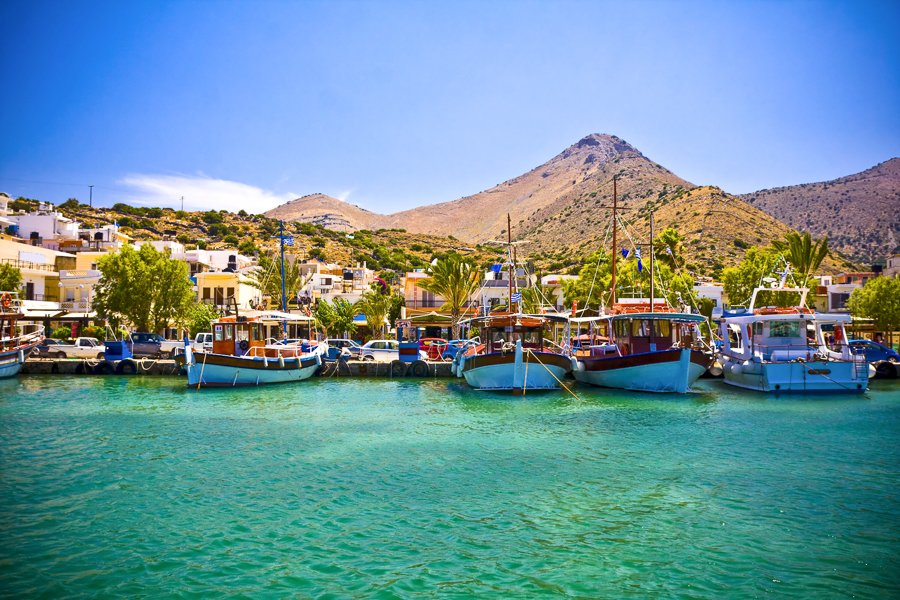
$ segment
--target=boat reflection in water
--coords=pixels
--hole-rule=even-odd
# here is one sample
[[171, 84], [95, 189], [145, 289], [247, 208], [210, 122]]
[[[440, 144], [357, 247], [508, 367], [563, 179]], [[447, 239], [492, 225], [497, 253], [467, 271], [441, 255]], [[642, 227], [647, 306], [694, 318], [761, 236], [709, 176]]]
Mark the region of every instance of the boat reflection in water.
[[322, 364], [322, 358], [328, 347], [324, 342], [297, 341], [289, 342], [276, 340], [285, 323], [288, 333], [298, 334], [300, 329], [308, 325], [310, 317], [270, 311], [252, 316], [235, 316], [218, 319], [213, 325], [213, 352], [194, 352], [186, 339], [185, 354], [180, 358], [186, 369], [189, 386], [246, 386], [301, 381], [314, 375]]

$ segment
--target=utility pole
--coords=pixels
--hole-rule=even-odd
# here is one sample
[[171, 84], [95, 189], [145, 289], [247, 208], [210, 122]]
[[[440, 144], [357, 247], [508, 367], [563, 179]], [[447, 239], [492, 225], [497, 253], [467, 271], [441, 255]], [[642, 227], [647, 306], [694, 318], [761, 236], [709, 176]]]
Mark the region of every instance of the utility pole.
[[183, 213], [184, 209], [184, 196], [181, 196], [181, 210]]
[[89, 206], [92, 207], [92, 192], [94, 185], [89, 185]]

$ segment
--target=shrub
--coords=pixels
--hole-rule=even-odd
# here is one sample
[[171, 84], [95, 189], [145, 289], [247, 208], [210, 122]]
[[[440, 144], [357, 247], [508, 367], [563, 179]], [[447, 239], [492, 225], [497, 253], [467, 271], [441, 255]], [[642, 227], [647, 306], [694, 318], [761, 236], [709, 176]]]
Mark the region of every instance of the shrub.
[[71, 338], [72, 333], [69, 327], [62, 326], [55, 329], [51, 332], [50, 337], [54, 338], [63, 339], [67, 339]]

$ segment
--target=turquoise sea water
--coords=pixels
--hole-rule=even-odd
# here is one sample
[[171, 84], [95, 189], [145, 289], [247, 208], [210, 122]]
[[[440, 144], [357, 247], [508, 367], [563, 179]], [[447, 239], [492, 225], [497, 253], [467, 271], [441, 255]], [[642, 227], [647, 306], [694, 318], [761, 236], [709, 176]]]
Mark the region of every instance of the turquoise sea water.
[[684, 396], [649, 395], [576, 388], [579, 400], [562, 392], [522, 397], [473, 392], [457, 381], [325, 380], [265, 388], [191, 391], [175, 378], [31, 377], [0, 381], [0, 595], [36, 597], [372, 597], [787, 598], [885, 598], [900, 595], [900, 382], [878, 381], [866, 396], [820, 398], [774, 397], [734, 390], [717, 381], [701, 381], [698, 392]]

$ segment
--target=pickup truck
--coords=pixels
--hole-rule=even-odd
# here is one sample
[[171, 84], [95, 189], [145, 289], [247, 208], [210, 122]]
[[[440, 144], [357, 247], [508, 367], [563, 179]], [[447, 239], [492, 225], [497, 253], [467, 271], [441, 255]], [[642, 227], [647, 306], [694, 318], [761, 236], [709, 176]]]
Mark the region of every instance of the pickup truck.
[[102, 360], [105, 356], [105, 345], [95, 338], [87, 337], [78, 337], [71, 343], [65, 343], [52, 346], [52, 351], [49, 356], [59, 358], [89, 358]]
[[200, 332], [202, 333], [197, 333], [191, 345], [193, 351], [208, 352], [212, 352], [213, 348], [213, 334], [209, 332]]

